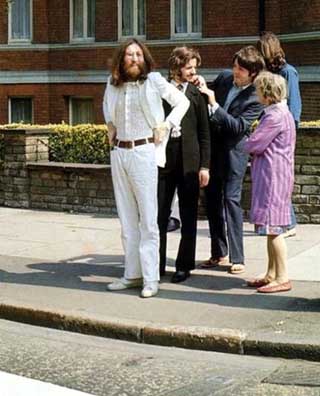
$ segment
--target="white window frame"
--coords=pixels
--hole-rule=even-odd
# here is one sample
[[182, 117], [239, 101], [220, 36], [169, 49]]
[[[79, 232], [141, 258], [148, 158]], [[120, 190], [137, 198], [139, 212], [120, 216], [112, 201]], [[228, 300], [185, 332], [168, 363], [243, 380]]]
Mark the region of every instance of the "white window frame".
[[[93, 117], [94, 115], [94, 98], [91, 96], [70, 96], [69, 99], [69, 124], [72, 125], [73, 125], [73, 113], [72, 108], [73, 104], [73, 100], [88, 100], [88, 99], [92, 100], [93, 108]], [[93, 121], [94, 123], [94, 120]]]
[[76, 42], [74, 43], [81, 42], [94, 42], [95, 40], [95, 36], [91, 37], [88, 37], [88, 1], [86, 0], [82, 0], [83, 2], [83, 8], [84, 12], [83, 19], [83, 33], [84, 31], [83, 37], [73, 37], [73, 33], [74, 33], [73, 29], [73, 25], [74, 19], [73, 10], [74, 0], [70, 0], [69, 2], [70, 10], [70, 42]]
[[201, 32], [192, 32], [192, 0], [187, 0], [187, 32], [183, 33], [175, 33], [175, 0], [171, 0], [170, 15], [171, 13], [171, 38], [201, 38], [202, 36], [202, 23], [201, 26]]
[[[136, 37], [136, 38], [144, 40], [146, 37], [146, 35], [138, 35], [138, 1], [136, 0], [132, 0], [134, 1], [133, 12], [133, 34], [128, 36], [122, 35], [122, 0], [118, 0], [118, 36], [119, 40], [125, 40], [131, 37]], [[144, 13], [145, 17], [145, 22], [144, 20], [145, 26], [145, 32], [146, 30], [146, 8]], [[146, 1], [148, 1], [149, 0], [145, 0], [145, 9], [146, 7]]]
[[28, 39], [22, 38], [21, 39], [15, 38], [12, 37], [12, 2], [15, 0], [9, 0], [8, 3], [8, 43], [12, 44], [16, 43], [19, 44], [23, 43], [24, 44], [30, 44], [32, 43], [33, 35], [33, 0], [30, 0], [30, 36]]
[[12, 105], [11, 101], [15, 99], [30, 99], [31, 103], [31, 124], [35, 123], [34, 122], [34, 101], [32, 96], [10, 96], [8, 99], [8, 123], [12, 123]]

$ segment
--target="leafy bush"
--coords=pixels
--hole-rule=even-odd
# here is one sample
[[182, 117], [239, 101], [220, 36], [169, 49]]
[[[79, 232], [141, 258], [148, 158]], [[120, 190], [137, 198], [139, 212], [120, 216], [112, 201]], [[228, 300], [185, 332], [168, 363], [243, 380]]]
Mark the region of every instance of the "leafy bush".
[[[0, 129], [30, 129], [41, 128], [50, 129], [54, 132], [49, 136], [49, 157], [50, 161], [78, 163], [105, 164], [109, 162], [109, 147], [107, 135], [107, 127], [104, 125], [83, 124], [75, 126], [71, 126], [63, 123], [61, 124], [37, 125], [15, 124], [11, 124], [0, 126]], [[3, 135], [0, 134], [0, 159], [3, 159]]]

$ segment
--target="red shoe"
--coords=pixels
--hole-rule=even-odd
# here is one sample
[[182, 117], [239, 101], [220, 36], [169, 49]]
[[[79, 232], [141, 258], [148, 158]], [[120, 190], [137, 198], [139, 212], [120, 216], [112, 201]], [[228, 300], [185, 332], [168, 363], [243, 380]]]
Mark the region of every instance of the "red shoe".
[[258, 292], [261, 293], [273, 293], [290, 291], [292, 288], [291, 282], [289, 281], [281, 284], [273, 285], [269, 285], [263, 286], [257, 289]]
[[266, 285], [270, 283], [270, 282], [263, 278], [259, 279], [255, 279], [249, 280], [247, 282], [247, 286], [249, 287], [258, 288]]

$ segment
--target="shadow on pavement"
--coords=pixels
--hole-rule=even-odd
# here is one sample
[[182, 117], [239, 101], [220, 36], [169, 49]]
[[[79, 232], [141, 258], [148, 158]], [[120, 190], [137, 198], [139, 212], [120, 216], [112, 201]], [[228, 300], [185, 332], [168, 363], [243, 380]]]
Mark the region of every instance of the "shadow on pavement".
[[[320, 312], [320, 299], [311, 299], [293, 296], [289, 293], [273, 295], [263, 295], [256, 293], [254, 289], [247, 289], [244, 279], [236, 277], [219, 275], [215, 277], [214, 270], [207, 274], [194, 274], [183, 284], [175, 285], [171, 284], [169, 276], [164, 277], [161, 282], [161, 290], [156, 298], [179, 301], [189, 301], [194, 303], [215, 304], [221, 306], [237, 307], [250, 309], [281, 310], [294, 312], [303, 311]], [[85, 255], [71, 258], [65, 261], [50, 263], [46, 262], [29, 264], [25, 266], [34, 272], [22, 273], [0, 270], [0, 282], [7, 283], [47, 286], [51, 287], [75, 289], [97, 292], [105, 292], [107, 283], [115, 278], [123, 276], [123, 255]], [[126, 290], [121, 292], [129, 295], [136, 294], [135, 290]], [[106, 277], [111, 279], [101, 279]]]

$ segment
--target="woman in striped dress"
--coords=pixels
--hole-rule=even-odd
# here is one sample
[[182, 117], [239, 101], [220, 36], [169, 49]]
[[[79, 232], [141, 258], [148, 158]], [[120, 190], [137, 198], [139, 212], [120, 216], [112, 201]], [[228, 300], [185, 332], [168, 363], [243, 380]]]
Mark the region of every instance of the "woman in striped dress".
[[266, 293], [282, 292], [290, 290], [292, 286], [288, 278], [287, 267], [287, 252], [284, 234], [290, 222], [290, 205], [294, 179], [295, 123], [286, 103], [286, 83], [283, 77], [267, 72], [262, 72], [255, 80], [255, 85], [260, 102], [266, 106], [263, 114], [257, 127], [245, 144], [245, 151], [253, 155], [251, 172], [252, 178], [252, 193], [250, 217], [251, 222], [255, 224], [255, 230], [260, 235], [267, 235], [268, 267], [265, 276], [247, 282], [248, 286], [257, 288], [257, 292]]

